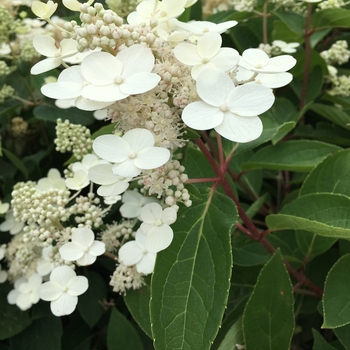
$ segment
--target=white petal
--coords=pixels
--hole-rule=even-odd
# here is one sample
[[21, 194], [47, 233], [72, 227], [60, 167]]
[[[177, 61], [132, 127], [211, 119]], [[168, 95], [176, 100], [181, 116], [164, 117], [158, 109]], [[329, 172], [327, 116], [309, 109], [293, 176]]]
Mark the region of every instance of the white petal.
[[242, 57], [244, 61], [255, 68], [259, 69], [265, 67], [263, 66], [267, 65], [270, 59], [267, 54], [263, 51], [259, 49], [248, 49], [243, 52]]
[[40, 61], [34, 65], [31, 69], [31, 74], [36, 75], [49, 71], [57, 67], [61, 64], [62, 60], [61, 58], [47, 58], [41, 61]]
[[78, 300], [77, 296], [72, 296], [66, 293], [63, 293], [57, 300], [51, 301], [50, 307], [52, 312], [55, 316], [62, 316], [71, 314], [74, 311], [77, 304]]
[[120, 89], [121, 93], [126, 95], [139, 94], [149, 91], [156, 87], [160, 80], [160, 76], [156, 74], [152, 73], [139, 73], [128, 77], [124, 80], [122, 84], [120, 84]]
[[81, 92], [82, 88], [81, 84], [66, 82], [55, 82], [57, 83], [52, 83], [42, 86], [41, 90], [42, 94], [48, 97], [56, 99], [73, 99], [81, 95]]
[[174, 54], [177, 59], [184, 64], [189, 66], [193, 66], [197, 64], [201, 64], [202, 60], [197, 51], [197, 49], [196, 45], [188, 43], [181, 43], [176, 46], [174, 50]]
[[102, 255], [106, 251], [105, 244], [104, 242], [97, 241], [95, 240], [92, 244], [89, 249], [89, 254], [91, 254], [93, 256], [98, 256]]
[[177, 218], [177, 214], [175, 209], [169, 207], [164, 209], [162, 215], [162, 220], [165, 224], [169, 225], [175, 222]]
[[59, 252], [62, 259], [69, 261], [75, 261], [81, 258], [84, 254], [83, 246], [77, 243], [73, 242], [69, 242], [60, 247]]
[[256, 117], [242, 117], [235, 115], [231, 113], [226, 113], [223, 123], [216, 127], [215, 126], [215, 130], [222, 136], [229, 140], [240, 143], [244, 143], [252, 141], [256, 139], [261, 135], [263, 128], [260, 118]]
[[32, 305], [32, 303], [30, 299], [30, 294], [19, 294], [16, 301], [16, 305], [23, 311], [28, 310]]
[[155, 141], [153, 134], [149, 130], [140, 128], [136, 128], [129, 131], [124, 134], [123, 138], [129, 145], [131, 150], [138, 152], [145, 148], [153, 147], [155, 142]]
[[129, 266], [135, 265], [137, 263], [142, 259], [143, 255], [143, 251], [138, 245], [135, 241], [131, 241], [126, 243], [119, 249], [118, 255], [119, 259], [124, 265]]
[[134, 164], [139, 168], [142, 169], [155, 169], [163, 165], [169, 160], [170, 156], [170, 152], [168, 149], [160, 147], [151, 147], [146, 149], [139, 152], [137, 156], [134, 160]]
[[258, 74], [253, 83], [257, 83], [265, 86], [269, 88], [279, 88], [289, 84], [292, 80], [293, 78], [292, 74], [291, 74], [287, 72], [282, 72], [284, 73], [268, 74], [261, 74], [263, 73]]
[[84, 255], [79, 259], [77, 259], [77, 264], [80, 266], [87, 266], [93, 264], [96, 260], [96, 256], [94, 256], [88, 253], [84, 253]]
[[77, 296], [82, 294], [87, 290], [89, 286], [88, 283], [88, 279], [84, 276], [75, 276], [75, 277], [71, 279], [67, 285], [68, 289], [68, 294], [73, 296]]
[[78, 52], [77, 48], [77, 44], [76, 40], [70, 38], [68, 39], [64, 39], [60, 42], [61, 52], [62, 58], [71, 56], [77, 53]]
[[12, 305], [16, 304], [17, 299], [20, 294], [18, 290], [14, 289], [12, 290], [11, 290], [7, 296], [7, 300], [10, 305]]
[[264, 68], [264, 72], [284, 72], [290, 69], [295, 66], [296, 62], [295, 58], [289, 55], [283, 55], [275, 57], [274, 57], [270, 59], [268, 65]]
[[56, 282], [62, 286], [66, 286], [70, 279], [71, 279], [76, 276], [76, 274], [74, 270], [71, 267], [63, 265], [65, 266], [59, 266], [57, 267], [51, 272], [50, 277], [50, 281]]
[[232, 91], [228, 97], [227, 102], [230, 112], [238, 115], [245, 116], [255, 116], [265, 112], [273, 105], [275, 99], [273, 93], [271, 89], [260, 85], [250, 84], [245, 84], [237, 87]]
[[173, 239], [173, 231], [170, 226], [163, 224], [163, 225], [154, 227], [147, 233], [146, 240], [146, 248], [149, 252], [153, 252], [156, 253], [167, 248], [171, 243]]
[[[124, 218], [134, 218], [138, 217], [140, 213], [141, 207], [139, 203], [129, 202], [128, 203], [124, 203], [119, 209], [121, 214]], [[133, 192], [135, 191], [131, 191], [129, 192]]]
[[199, 56], [203, 59], [209, 60], [215, 56], [216, 55], [217, 55], [221, 47], [222, 41], [221, 35], [215, 32], [208, 32], [198, 39], [197, 49], [198, 51]]
[[129, 144], [122, 138], [114, 135], [103, 135], [96, 138], [93, 143], [93, 149], [98, 156], [103, 159], [112, 162], [122, 162], [128, 159], [128, 154], [130, 150]]
[[59, 298], [63, 292], [63, 288], [61, 285], [56, 282], [50, 282], [52, 281], [44, 283], [40, 286], [39, 291], [39, 295], [41, 299], [47, 301], [51, 301], [55, 300]]
[[57, 81], [60, 82], [73, 82], [81, 85], [86, 82], [81, 72], [81, 66], [73, 66], [63, 70], [59, 76]]
[[140, 232], [144, 235], [146, 236], [150, 230], [154, 227], [154, 222], [150, 223], [151, 224], [143, 222], [140, 227]]
[[129, 94], [123, 93], [120, 89], [120, 85], [113, 83], [109, 85], [103, 85], [103, 86], [92, 84], [85, 86], [82, 90], [82, 96], [88, 99], [107, 103], [107, 102], [111, 103], [116, 101], [121, 100], [129, 96]]
[[135, 204], [140, 205], [142, 198], [143, 200], [143, 195], [136, 191], [130, 190], [124, 193], [122, 199], [123, 203], [127, 203], [129, 204], [130, 202]]
[[182, 118], [185, 124], [194, 129], [199, 130], [207, 130], [211, 129], [215, 127], [221, 123], [223, 119], [223, 112], [217, 107], [212, 106], [207, 104], [203, 102], [195, 102], [186, 106], [182, 114]]
[[90, 247], [94, 241], [95, 236], [93, 231], [91, 229], [87, 228], [76, 228], [72, 230], [72, 242], [78, 243], [79, 244], [84, 247]]
[[154, 269], [156, 257], [156, 254], [154, 253], [149, 252], [145, 254], [144, 254], [142, 258], [136, 265], [136, 270], [140, 273], [147, 274], [145, 275], [152, 273]]
[[129, 187], [129, 183], [126, 181], [121, 181], [108, 185], [103, 185], [98, 188], [97, 193], [101, 196], [105, 197], [112, 196], [117, 196], [122, 193]]
[[221, 106], [225, 102], [227, 97], [231, 91], [236, 87], [230, 77], [224, 72], [218, 69], [209, 69], [204, 71], [198, 76], [196, 86], [197, 92], [201, 99], [205, 102], [213, 106]]
[[90, 111], [94, 111], [107, 107], [111, 105], [111, 102], [105, 102], [95, 101], [78, 96], [76, 100], [75, 101], [75, 106], [80, 109], [83, 110]]
[[123, 65], [118, 59], [111, 54], [106, 52], [93, 52], [84, 59], [81, 65], [82, 73], [85, 79], [89, 82], [95, 85], [108, 85], [114, 82], [115, 77], [120, 76], [122, 71]]
[[239, 60], [239, 54], [235, 49], [229, 48], [222, 48], [215, 57], [214, 57], [209, 61], [213, 64], [219, 69], [225, 71], [231, 70], [232, 69], [238, 64]]
[[137, 176], [141, 173], [142, 169], [138, 168], [134, 163], [134, 159], [128, 159], [124, 161], [113, 165], [112, 170], [115, 174], [121, 177], [129, 177], [131, 178]]
[[93, 182], [100, 185], [110, 185], [115, 183], [119, 181], [120, 178], [112, 172], [112, 164], [98, 164], [100, 165], [96, 165], [89, 169], [88, 178]]
[[34, 47], [37, 52], [44, 56], [49, 57], [55, 57], [56, 54], [60, 52], [61, 51], [57, 48], [55, 40], [51, 36], [47, 35], [39, 35], [34, 37], [32, 42]]
[[121, 75], [124, 79], [136, 74], [143, 73], [150, 73], [153, 68], [155, 60], [151, 50], [145, 46], [140, 44], [136, 44], [123, 50], [117, 54], [116, 58], [121, 61], [123, 65], [123, 69]]
[[149, 203], [142, 208], [140, 216], [142, 221], [149, 224], [154, 224], [155, 221], [162, 218], [162, 215], [163, 211], [161, 206], [157, 203]]

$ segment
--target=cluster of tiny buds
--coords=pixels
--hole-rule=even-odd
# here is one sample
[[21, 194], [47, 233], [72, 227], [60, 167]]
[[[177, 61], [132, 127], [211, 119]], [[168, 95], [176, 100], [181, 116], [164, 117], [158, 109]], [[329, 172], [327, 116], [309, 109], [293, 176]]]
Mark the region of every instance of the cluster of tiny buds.
[[320, 56], [325, 60], [328, 65], [335, 65], [333, 64], [341, 65], [348, 62], [350, 58], [350, 51], [348, 50], [348, 46], [347, 41], [343, 40], [338, 40], [327, 50], [320, 53]]
[[112, 276], [109, 284], [113, 287], [113, 291], [122, 294], [126, 295], [126, 290], [131, 289], [139, 289], [144, 283], [143, 279], [141, 274], [137, 271], [135, 266], [126, 266], [120, 263], [116, 268]]
[[77, 49], [81, 52], [88, 48], [93, 50], [100, 46], [110, 52], [122, 45], [130, 46], [134, 44], [143, 42], [150, 46], [155, 42], [156, 38], [152, 32], [150, 27], [144, 26], [134, 27], [123, 23], [123, 19], [113, 11], [104, 9], [102, 4], [96, 2], [93, 7], [86, 4], [81, 5], [81, 13], [80, 18], [82, 23], [79, 26], [76, 21], [67, 22], [64, 26], [64, 28], [67, 32], [64, 37], [71, 37], [77, 41]]
[[148, 192], [148, 195], [157, 194], [159, 199], [162, 195], [166, 195], [165, 203], [176, 210], [180, 209], [176, 203], [180, 202], [184, 203], [188, 208], [192, 204], [188, 192], [184, 186], [185, 182], [188, 180], [188, 176], [183, 173], [185, 169], [178, 160], [171, 160], [165, 164], [166, 165], [149, 172], [139, 183], [144, 186], [141, 190], [142, 194]]
[[100, 200], [97, 196], [96, 198], [94, 193], [90, 193], [86, 196], [80, 196], [75, 199], [75, 203], [67, 209], [71, 215], [75, 215], [74, 221], [79, 225], [77, 227], [99, 228], [103, 223], [103, 210], [100, 206]]
[[133, 229], [135, 224], [136, 220], [128, 220], [124, 219], [119, 223], [114, 223], [111, 225], [106, 224], [106, 229], [100, 233], [101, 241], [105, 243], [106, 250], [110, 252], [115, 252], [117, 248], [118, 248], [130, 239], [135, 237], [135, 233]]
[[4, 99], [10, 98], [14, 95], [15, 91], [13, 87], [9, 85], [5, 84], [4, 84], [1, 89], [0, 92], [0, 103], [2, 103], [6, 100]]
[[89, 129], [84, 126], [77, 124], [73, 124], [66, 120], [64, 122], [58, 118], [56, 128], [56, 134], [57, 138], [53, 141], [56, 145], [56, 150], [62, 153], [64, 153], [68, 151], [73, 153], [77, 160], [81, 160], [84, 156], [90, 152], [92, 145], [91, 134]]

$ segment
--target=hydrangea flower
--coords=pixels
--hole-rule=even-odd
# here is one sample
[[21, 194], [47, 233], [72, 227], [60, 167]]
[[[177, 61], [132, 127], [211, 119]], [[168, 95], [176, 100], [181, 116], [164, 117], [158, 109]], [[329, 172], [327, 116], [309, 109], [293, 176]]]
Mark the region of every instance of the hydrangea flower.
[[50, 273], [50, 281], [42, 284], [39, 290], [39, 295], [42, 300], [50, 301], [50, 307], [53, 314], [57, 316], [69, 315], [74, 311], [78, 301], [78, 296], [84, 293], [88, 288], [88, 279], [84, 276], [77, 276], [74, 270], [68, 266], [58, 266]]
[[65, 180], [61, 177], [60, 173], [57, 169], [53, 168], [49, 170], [47, 177], [40, 179], [37, 184], [37, 189], [43, 191], [48, 191], [52, 189], [66, 190]]
[[300, 44], [296, 42], [286, 43], [285, 41], [279, 40], [274, 40], [272, 43], [273, 46], [277, 48], [282, 52], [287, 53], [292, 53], [296, 52], [296, 48], [301, 45]]
[[60, 247], [59, 252], [62, 258], [67, 261], [76, 261], [78, 265], [85, 266], [93, 264], [96, 260], [98, 255], [102, 255], [105, 251], [105, 243], [98, 241], [94, 240], [95, 236], [92, 230], [88, 228], [73, 228], [72, 233], [71, 242], [69, 242]]
[[268, 110], [274, 104], [274, 96], [271, 89], [259, 85], [251, 84], [247, 84], [235, 87], [234, 83], [226, 73], [217, 69], [209, 69], [199, 74], [196, 85], [197, 92], [202, 101], [192, 103], [186, 106], [182, 114], [183, 121], [190, 127], [197, 130], [206, 130], [214, 128], [218, 133], [229, 140], [241, 143], [252, 141], [260, 136], [262, 132], [262, 123], [258, 115]]
[[13, 212], [14, 211], [10, 210], [6, 213], [5, 217], [5, 221], [3, 221], [0, 225], [0, 231], [4, 232], [7, 231], [8, 231], [13, 235], [18, 233], [21, 232], [24, 226], [24, 222], [20, 222], [16, 221], [15, 216], [14, 218]]
[[50, 0], [46, 2], [48, 3], [44, 3], [40, 1], [33, 1], [31, 8], [32, 12], [38, 17], [46, 20], [50, 18], [56, 10], [58, 6], [58, 3], [55, 3], [51, 0]]
[[15, 304], [23, 311], [30, 309], [32, 305], [37, 303], [40, 300], [39, 295], [39, 289], [42, 283], [42, 277], [38, 274], [34, 274], [28, 278], [22, 277], [14, 282], [14, 290], [11, 290], [7, 297], [9, 304]]
[[122, 199], [123, 204], [120, 208], [121, 215], [125, 218], [136, 218], [140, 216], [141, 210], [143, 206], [149, 203], [156, 202], [158, 202], [156, 198], [148, 196], [148, 197], [143, 195], [136, 191], [127, 191], [123, 194]]
[[156, 252], [149, 252], [146, 248], [146, 236], [142, 234], [139, 229], [136, 233], [135, 240], [125, 243], [119, 250], [118, 255], [119, 261], [123, 264], [127, 266], [131, 266], [136, 265], [136, 269], [139, 273], [148, 274], [153, 273], [156, 257]]
[[52, 261], [50, 257], [53, 247], [51, 244], [50, 246], [42, 248], [42, 257], [37, 263], [36, 272], [41, 276], [47, 276], [54, 269], [55, 265]]
[[163, 210], [161, 206], [157, 203], [149, 203], [141, 209], [140, 217], [143, 222], [140, 227], [140, 232], [147, 236], [146, 237], [145, 247], [148, 252], [152, 252], [156, 253], [167, 248], [172, 241], [173, 237], [173, 231], [169, 225], [170, 225], [176, 221], [177, 215], [176, 210], [170, 207]]
[[35, 75], [43, 73], [53, 69], [60, 66], [65, 57], [72, 56], [77, 53], [76, 42], [74, 39], [63, 39], [60, 43], [58, 48], [56, 42], [51, 36], [45, 35], [39, 35], [33, 38], [33, 45], [36, 51], [47, 58], [35, 64], [31, 69], [31, 74]]
[[1, 199], [0, 201], [0, 214], [4, 214], [8, 211], [10, 206], [9, 203], [2, 203]]
[[[65, 7], [73, 11], [79, 11], [80, 13], [80, 7], [83, 4], [76, 0], [63, 0], [62, 2]], [[95, 0], [90, 0], [86, 2], [86, 5], [90, 6], [94, 1]]]
[[182, 43], [176, 46], [174, 50], [174, 54], [177, 59], [184, 64], [192, 67], [191, 74], [194, 79], [197, 79], [199, 73], [208, 68], [217, 68], [225, 71], [230, 70], [236, 66], [239, 60], [239, 54], [234, 48], [221, 48], [222, 40], [221, 35], [215, 32], [209, 32], [199, 38], [197, 45], [188, 43]]
[[169, 160], [170, 156], [169, 150], [161, 147], [154, 147], [155, 141], [153, 134], [147, 129], [136, 128], [127, 132], [121, 137], [114, 135], [103, 135], [98, 137], [94, 140], [93, 147], [96, 154], [101, 158], [115, 164], [112, 168], [113, 173], [122, 177], [133, 177], [138, 175], [145, 169], [154, 169], [163, 165]]

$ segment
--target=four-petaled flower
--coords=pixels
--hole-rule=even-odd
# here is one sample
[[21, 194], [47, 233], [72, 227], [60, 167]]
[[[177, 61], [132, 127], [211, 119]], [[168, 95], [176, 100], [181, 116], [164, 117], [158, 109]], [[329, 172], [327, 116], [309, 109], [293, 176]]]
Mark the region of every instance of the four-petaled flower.
[[78, 301], [78, 296], [84, 293], [88, 288], [88, 279], [84, 276], [77, 276], [74, 270], [68, 266], [58, 266], [50, 273], [50, 281], [41, 285], [39, 289], [39, 295], [42, 300], [50, 301], [50, 307], [53, 314], [57, 316], [69, 315], [74, 311]]
[[55, 3], [51, 0], [50, 0], [46, 3], [44, 3], [40, 1], [33, 1], [31, 8], [32, 12], [37, 16], [42, 19], [46, 19], [45, 20], [49, 19], [56, 10], [58, 6], [58, 3]]
[[232, 141], [243, 143], [254, 140], [261, 135], [263, 127], [258, 115], [268, 110], [274, 102], [274, 96], [271, 89], [263, 86], [252, 84], [248, 84], [236, 87], [231, 79], [226, 73], [221, 70], [215, 69], [207, 69], [201, 73], [198, 77], [196, 85], [198, 94], [202, 101], [192, 103], [186, 106], [182, 114], [183, 121], [190, 127], [197, 130], [207, 130], [213, 128], [222, 136]]
[[173, 231], [170, 225], [176, 221], [177, 215], [176, 210], [170, 207], [163, 210], [161, 206], [157, 203], [149, 203], [141, 209], [140, 217], [143, 222], [140, 227], [140, 232], [147, 236], [146, 237], [145, 247], [147, 251], [152, 252], [158, 252], [165, 249], [169, 246], [172, 241], [173, 237]]
[[98, 255], [102, 255], [105, 251], [105, 244], [102, 242], [94, 240], [95, 236], [92, 230], [88, 228], [74, 228], [72, 232], [71, 242], [69, 242], [60, 247], [59, 252], [62, 258], [67, 261], [76, 261], [78, 265], [84, 266], [93, 264], [96, 260]]
[[125, 133], [123, 137], [121, 137], [114, 135], [103, 135], [96, 138], [93, 144], [93, 148], [96, 154], [101, 158], [115, 164], [112, 168], [113, 173], [122, 177], [133, 177], [139, 175], [144, 170], [157, 168], [165, 164], [170, 159], [170, 152], [168, 149], [160, 147], [154, 147], [155, 139], [152, 133], [148, 129], [135, 128]]

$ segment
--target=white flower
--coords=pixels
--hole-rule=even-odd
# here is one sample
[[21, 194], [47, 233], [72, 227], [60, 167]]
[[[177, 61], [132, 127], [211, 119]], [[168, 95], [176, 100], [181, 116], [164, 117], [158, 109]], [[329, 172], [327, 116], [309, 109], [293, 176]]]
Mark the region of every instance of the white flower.
[[141, 210], [143, 206], [149, 203], [156, 202], [158, 202], [156, 198], [152, 197], [147, 197], [143, 195], [136, 191], [129, 191], [131, 190], [124, 192], [122, 199], [123, 204], [120, 208], [121, 215], [125, 218], [136, 218], [140, 216]]
[[202, 101], [192, 103], [186, 106], [182, 114], [182, 119], [188, 126], [197, 130], [207, 130], [213, 128], [222, 136], [232, 141], [242, 143], [251, 141], [259, 137], [262, 131], [262, 123], [257, 115], [262, 113], [269, 109], [274, 102], [274, 97], [272, 90], [263, 86], [254, 84], [247, 84], [235, 87], [234, 83], [225, 72], [217, 69], [209, 69], [199, 74], [196, 86], [197, 92]]
[[156, 257], [156, 253], [147, 251], [146, 246], [146, 236], [144, 235], [138, 230], [136, 233], [135, 240], [125, 243], [119, 250], [118, 255], [119, 261], [123, 264], [127, 266], [131, 266], [136, 265], [136, 269], [139, 273], [148, 274], [152, 273], [154, 269], [155, 261]]
[[281, 40], [274, 40], [272, 43], [273, 46], [278, 48], [281, 52], [288, 53], [292, 53], [296, 52], [296, 48], [301, 45], [300, 44], [296, 42], [287, 43]]
[[23, 311], [30, 309], [32, 305], [37, 303], [39, 300], [39, 288], [42, 283], [42, 278], [39, 274], [34, 274], [28, 278], [22, 277], [15, 281], [14, 285], [15, 289], [11, 290], [7, 297], [9, 304], [15, 304]]
[[154, 57], [150, 49], [140, 44], [136, 44], [123, 50], [114, 56], [106, 52], [95, 52], [86, 57], [81, 64], [81, 71], [83, 76], [89, 84], [82, 89], [82, 96], [88, 99], [103, 102], [108, 102], [112, 103], [116, 101], [121, 100], [133, 94], [140, 94], [148, 91], [154, 88], [161, 79], [157, 74], [151, 73], [154, 65]]
[[293, 78], [292, 74], [291, 74], [287, 72], [282, 72], [284, 73], [268, 74], [264, 74], [260, 73], [257, 75], [252, 83], [255, 84], [259, 84], [269, 88], [279, 88], [289, 84], [292, 80]]
[[222, 40], [221, 35], [215, 32], [208, 32], [198, 39], [198, 44], [182, 43], [176, 46], [174, 50], [174, 54], [177, 59], [184, 64], [192, 67], [191, 74], [194, 79], [197, 79], [199, 73], [208, 68], [217, 68], [226, 71], [235, 67], [239, 60], [239, 54], [235, 49], [229, 48], [221, 48]]
[[145, 248], [150, 252], [158, 252], [165, 249], [169, 246], [172, 241], [173, 237], [173, 231], [169, 225], [175, 222], [177, 217], [176, 209], [170, 207], [163, 210], [161, 206], [157, 203], [149, 203], [141, 209], [140, 217], [143, 222], [140, 227], [140, 232], [146, 235], [146, 239]]
[[[76, 0], [63, 0], [62, 2], [65, 7], [73, 11], [79, 11], [80, 13], [80, 7], [83, 4]], [[85, 4], [90, 6], [94, 1], [95, 0], [90, 0], [86, 2], [87, 3]]]
[[40, 35], [33, 38], [33, 45], [37, 52], [38, 52], [42, 55], [47, 57], [47, 58], [35, 64], [31, 69], [31, 74], [35, 75], [43, 73], [60, 66], [65, 57], [71, 56], [77, 53], [76, 41], [72, 39], [63, 39], [58, 47], [55, 41], [51, 36], [45, 35]]
[[18, 233], [21, 232], [24, 226], [24, 222], [20, 222], [16, 221], [15, 216], [14, 218], [13, 212], [14, 211], [10, 210], [6, 213], [5, 217], [5, 221], [0, 224], [0, 231], [4, 232], [7, 231], [8, 231], [13, 235]]
[[217, 24], [212, 22], [204, 21], [197, 21], [183, 22], [176, 20], [175, 19], [177, 27], [186, 31], [190, 32], [194, 35], [197, 36], [201, 36], [206, 33], [211, 32], [215, 32], [221, 34], [225, 32], [227, 30], [235, 26], [238, 22], [233, 20], [232, 21], [228, 21]]
[[[73, 104], [78, 108], [84, 110], [96, 110], [104, 108], [110, 105], [110, 102], [100, 102], [82, 97], [82, 90], [88, 83], [83, 76], [81, 72], [81, 65], [77, 66], [73, 66], [62, 71], [58, 78], [57, 82], [51, 83], [45, 85], [41, 88], [41, 92], [46, 96], [52, 98], [60, 100], [68, 100], [65, 107], [68, 108]], [[62, 105], [62, 102], [59, 102], [59, 105]]]
[[39, 290], [40, 299], [47, 301], [51, 301], [50, 306], [52, 313], [56, 316], [70, 315], [74, 311], [78, 301], [78, 296], [84, 293], [88, 288], [88, 279], [84, 276], [77, 276], [74, 270], [67, 266], [58, 266], [50, 273], [50, 281], [42, 284]]
[[41, 276], [47, 276], [54, 269], [55, 265], [52, 261], [50, 256], [52, 252], [53, 246], [51, 245], [42, 249], [42, 258], [38, 261], [36, 269], [37, 273]]
[[52, 189], [66, 190], [65, 180], [61, 177], [60, 173], [57, 169], [53, 168], [49, 170], [47, 177], [40, 179], [37, 184], [37, 189], [43, 191], [48, 191]]
[[8, 211], [10, 206], [9, 203], [2, 203], [1, 199], [0, 201], [0, 214], [4, 214]]
[[105, 251], [105, 244], [102, 242], [94, 240], [95, 236], [92, 230], [88, 228], [73, 228], [72, 233], [71, 242], [69, 242], [60, 247], [59, 252], [62, 258], [67, 261], [76, 261], [78, 265], [84, 266], [93, 264], [96, 260], [98, 255], [102, 255]]
[[173, 18], [177, 17], [183, 13], [185, 9], [186, 0], [144, 0], [136, 7], [136, 11], [129, 14], [127, 18], [127, 22], [132, 25], [134, 24], [138, 25], [144, 23], [147, 25], [152, 24], [156, 21], [157, 23], [161, 23], [166, 22]]
[[125, 133], [123, 137], [121, 137], [114, 135], [103, 135], [96, 138], [93, 144], [93, 149], [98, 156], [114, 164], [112, 168], [113, 173], [122, 177], [133, 177], [139, 175], [144, 169], [155, 169], [165, 164], [170, 159], [170, 151], [161, 147], [154, 147], [155, 141], [153, 134], [147, 129], [136, 128]]
[[40, 1], [33, 1], [31, 8], [32, 12], [38, 17], [46, 20], [49, 19], [56, 10], [58, 6], [58, 3], [54, 3], [54, 2], [50, 0], [46, 3], [44, 3]]
[[129, 186], [129, 182], [131, 179], [131, 177], [126, 178], [117, 175], [112, 172], [113, 165], [109, 164], [102, 164], [94, 166], [90, 169], [88, 175], [91, 182], [101, 185], [98, 189], [97, 192], [98, 195], [105, 197], [117, 196], [124, 192]]
[[278, 73], [285, 72], [292, 68], [296, 63], [296, 59], [289, 55], [283, 55], [271, 58], [263, 51], [259, 49], [246, 49], [243, 53], [241, 58], [239, 62], [239, 66], [251, 71], [261, 73]]
[[107, 196], [102, 199], [104, 199], [104, 203], [108, 205], [112, 205], [116, 203], [121, 200], [122, 197], [119, 195], [115, 195], [117, 196]]

